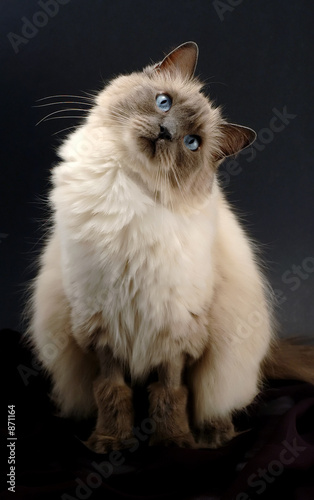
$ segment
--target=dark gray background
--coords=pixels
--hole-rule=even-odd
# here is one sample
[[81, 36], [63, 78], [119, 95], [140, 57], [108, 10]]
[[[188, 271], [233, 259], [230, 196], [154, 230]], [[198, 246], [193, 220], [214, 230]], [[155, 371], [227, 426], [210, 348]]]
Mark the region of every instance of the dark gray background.
[[[44, 230], [42, 226], [47, 217], [43, 202], [49, 186], [49, 172], [51, 165], [57, 161], [55, 150], [64, 134], [53, 134], [80, 121], [76, 119], [57, 119], [34, 126], [47, 113], [60, 108], [35, 108], [38, 99], [57, 94], [79, 94], [100, 89], [105, 81], [114, 75], [139, 69], [152, 61], [159, 61], [165, 52], [184, 41], [193, 40], [199, 44], [200, 56], [197, 73], [207, 82], [207, 89], [214, 101], [223, 106], [227, 119], [253, 128], [260, 134], [253, 154], [239, 155], [236, 166], [226, 163], [222, 169], [222, 179], [230, 200], [235, 205], [251, 235], [260, 242], [269, 278], [279, 297], [278, 316], [284, 334], [303, 334], [314, 336], [313, 320], [314, 274], [314, 241], [313, 96], [313, 30], [314, 6], [312, 1], [265, 0], [261, 1], [221, 0], [150, 1], [50, 0], [11, 0], [0, 2], [1, 36], [1, 93], [0, 272], [1, 280], [0, 327], [23, 328], [20, 322], [25, 284], [34, 274], [32, 264], [41, 247]], [[289, 116], [282, 122], [274, 117], [285, 110]], [[42, 15], [44, 4], [50, 13]], [[18, 41], [13, 49], [12, 37]]]

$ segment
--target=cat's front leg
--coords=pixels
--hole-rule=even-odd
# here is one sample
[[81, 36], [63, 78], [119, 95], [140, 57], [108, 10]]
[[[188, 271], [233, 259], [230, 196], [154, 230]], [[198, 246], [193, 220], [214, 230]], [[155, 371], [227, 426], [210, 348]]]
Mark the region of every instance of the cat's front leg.
[[217, 448], [226, 444], [240, 433], [235, 430], [232, 420], [234, 412], [244, 409], [253, 401], [259, 390], [259, 367], [258, 360], [252, 355], [248, 356], [244, 346], [236, 344], [230, 346], [222, 340], [216, 343], [214, 350], [212, 346], [207, 348], [200, 359], [189, 370], [188, 376], [193, 404], [193, 422], [192, 426], [199, 446], [207, 448]]
[[239, 434], [239, 432], [236, 432], [232, 419], [232, 414], [221, 417], [211, 418], [200, 423], [195, 433], [196, 437], [199, 447], [203, 448], [218, 448], [227, 444], [228, 442]]
[[127, 447], [127, 443], [132, 441], [133, 418], [133, 412], [132, 389], [125, 383], [123, 369], [119, 361], [115, 359], [110, 348], [106, 347], [97, 350], [98, 357], [101, 369], [99, 377], [94, 381], [94, 395], [97, 405], [98, 413], [96, 426], [94, 431], [85, 444], [91, 449], [98, 453], [106, 453], [112, 450], [117, 450]]
[[155, 431], [150, 440], [150, 445], [176, 446], [192, 448], [197, 447], [190, 430], [187, 407], [188, 399], [188, 389], [182, 383], [182, 374], [185, 360], [184, 356], [181, 356], [171, 362], [166, 363], [159, 367], [158, 373], [159, 377], [159, 381], [149, 386], [149, 407], [150, 417], [154, 423]]

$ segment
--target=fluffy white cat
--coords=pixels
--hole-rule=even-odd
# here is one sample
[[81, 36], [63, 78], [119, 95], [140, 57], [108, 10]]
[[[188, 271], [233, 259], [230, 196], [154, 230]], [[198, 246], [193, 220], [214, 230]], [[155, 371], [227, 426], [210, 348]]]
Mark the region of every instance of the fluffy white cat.
[[58, 152], [62, 161], [53, 169], [50, 199], [53, 215], [53, 227], [41, 257], [40, 269], [34, 284], [29, 334], [40, 360], [52, 379], [54, 399], [63, 416], [73, 415], [82, 418], [98, 411], [97, 425], [87, 444], [96, 451], [102, 452], [126, 446], [132, 435], [133, 416], [132, 387], [124, 380], [127, 374], [133, 382], [144, 380], [155, 369], [160, 379], [149, 387], [150, 415], [157, 425], [151, 443], [176, 444], [182, 446], [219, 446], [236, 434], [231, 420], [233, 413], [249, 405], [259, 392], [266, 358], [274, 339], [271, 297], [267, 284], [256, 261], [254, 248], [225, 199], [217, 180], [217, 169], [224, 158], [240, 151], [256, 138], [252, 129], [227, 123], [220, 112], [202, 92], [202, 85], [194, 76], [198, 53], [197, 45], [189, 41], [171, 52], [162, 62], [138, 72], [116, 78], [99, 94], [84, 124], [68, 137]]

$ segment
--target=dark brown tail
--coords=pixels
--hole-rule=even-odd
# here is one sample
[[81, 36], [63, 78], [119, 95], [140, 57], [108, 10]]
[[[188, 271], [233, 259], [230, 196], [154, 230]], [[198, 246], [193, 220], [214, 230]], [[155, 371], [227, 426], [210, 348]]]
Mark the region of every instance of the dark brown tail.
[[270, 351], [263, 363], [262, 368], [264, 377], [270, 379], [283, 379], [300, 380], [314, 384], [314, 345], [301, 344], [300, 340], [290, 339], [278, 339], [271, 347]]

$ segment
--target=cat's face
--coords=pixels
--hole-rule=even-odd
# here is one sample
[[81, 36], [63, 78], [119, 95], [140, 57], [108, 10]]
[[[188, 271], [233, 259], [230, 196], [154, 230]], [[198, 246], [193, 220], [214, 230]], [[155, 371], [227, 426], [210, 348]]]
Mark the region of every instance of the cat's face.
[[226, 124], [222, 119], [219, 109], [214, 107], [201, 91], [201, 84], [193, 76], [197, 58], [197, 46], [192, 43], [187, 43], [173, 51], [161, 63], [147, 68], [141, 73], [118, 77], [99, 95], [95, 111], [109, 129], [124, 159], [123, 163], [139, 176], [154, 194], [165, 204], [170, 197], [173, 204], [176, 196], [186, 203], [189, 198], [206, 196], [210, 192], [218, 163], [227, 155], [235, 153], [250, 143], [254, 134], [250, 129]]

